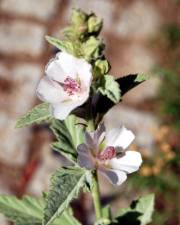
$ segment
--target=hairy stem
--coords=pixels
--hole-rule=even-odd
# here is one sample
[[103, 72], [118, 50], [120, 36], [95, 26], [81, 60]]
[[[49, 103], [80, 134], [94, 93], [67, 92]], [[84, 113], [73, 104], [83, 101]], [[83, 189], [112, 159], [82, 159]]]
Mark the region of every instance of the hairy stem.
[[92, 194], [93, 200], [96, 216], [96, 218], [97, 220], [101, 218], [102, 216], [101, 205], [100, 200], [100, 196], [99, 185], [98, 180], [97, 171], [94, 171], [93, 174], [93, 179]]

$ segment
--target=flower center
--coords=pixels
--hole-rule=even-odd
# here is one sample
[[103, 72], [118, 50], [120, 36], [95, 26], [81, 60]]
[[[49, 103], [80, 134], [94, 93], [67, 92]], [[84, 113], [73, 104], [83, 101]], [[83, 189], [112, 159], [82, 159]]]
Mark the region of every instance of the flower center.
[[70, 96], [75, 94], [80, 91], [80, 84], [74, 79], [68, 76], [64, 81], [63, 86], [64, 91], [66, 91]]
[[109, 160], [115, 157], [116, 157], [116, 151], [114, 147], [110, 146], [109, 146], [98, 155], [98, 159], [101, 161]]

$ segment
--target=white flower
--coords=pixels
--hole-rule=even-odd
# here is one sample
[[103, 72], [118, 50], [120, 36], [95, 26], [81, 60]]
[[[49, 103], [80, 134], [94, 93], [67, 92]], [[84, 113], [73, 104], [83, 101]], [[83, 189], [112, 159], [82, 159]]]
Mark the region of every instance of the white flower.
[[83, 59], [77, 58], [67, 53], [63, 52], [59, 52], [54, 59], [51, 60], [48, 64], [45, 71], [46, 75], [41, 79], [39, 84], [37, 88], [37, 94], [40, 99], [47, 102], [51, 104], [52, 108], [52, 113], [54, 117], [58, 119], [63, 120], [67, 117], [72, 110], [81, 105], [88, 99], [89, 95], [90, 87], [92, 79], [92, 71], [91, 73], [92, 68], [90, 64]]
[[127, 174], [134, 172], [138, 170], [142, 162], [141, 154], [139, 152], [131, 151], [125, 151], [125, 147], [126, 149], [134, 139], [134, 134], [129, 130], [124, 127], [113, 129], [109, 131], [105, 131], [105, 127], [102, 123], [95, 132], [86, 132], [85, 137], [85, 143], [78, 146], [78, 162], [81, 167], [84, 167], [90, 170], [97, 169], [106, 177], [110, 180], [111, 184], [120, 185], [127, 179]]

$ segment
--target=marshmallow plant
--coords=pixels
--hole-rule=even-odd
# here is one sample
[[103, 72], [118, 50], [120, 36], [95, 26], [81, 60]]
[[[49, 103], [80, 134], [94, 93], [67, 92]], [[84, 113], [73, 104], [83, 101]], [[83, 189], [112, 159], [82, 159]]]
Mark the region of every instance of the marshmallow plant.
[[[133, 203], [129, 208], [117, 210], [116, 215], [112, 215], [110, 207], [102, 205], [100, 192], [103, 188], [99, 182], [99, 176], [103, 175], [112, 185], [119, 188], [127, 180], [128, 174], [138, 171], [142, 163], [141, 153], [130, 150], [129, 146], [136, 136], [132, 132], [124, 126], [115, 127], [109, 130], [103, 118], [107, 111], [123, 100], [124, 94], [131, 89], [146, 80], [145, 76], [141, 74], [132, 74], [116, 79], [110, 73], [110, 65], [103, 52], [105, 45], [98, 37], [102, 27], [102, 20], [92, 13], [88, 15], [80, 10], [72, 10], [71, 24], [64, 31], [64, 39], [62, 40], [52, 37], [46, 35], [46, 39], [59, 52], [48, 62], [43, 76], [37, 85], [37, 96], [42, 102], [17, 121], [16, 127], [19, 128], [36, 123], [41, 123], [46, 122], [50, 127], [56, 138], [56, 142], [52, 143], [51, 148], [68, 159], [70, 163], [68, 167], [61, 167], [52, 175], [51, 184], [48, 192], [46, 192], [40, 200], [29, 196], [19, 199], [15, 197], [2, 195], [0, 197], [0, 211], [17, 225], [62, 225], [80, 225], [81, 223], [73, 216], [73, 212], [70, 206], [71, 201], [76, 198], [80, 192], [91, 192], [95, 211], [95, 224], [137, 224], [144, 225], [150, 222], [153, 209], [153, 195], [149, 195], [141, 198]], [[87, 224], [90, 218], [86, 217]]]

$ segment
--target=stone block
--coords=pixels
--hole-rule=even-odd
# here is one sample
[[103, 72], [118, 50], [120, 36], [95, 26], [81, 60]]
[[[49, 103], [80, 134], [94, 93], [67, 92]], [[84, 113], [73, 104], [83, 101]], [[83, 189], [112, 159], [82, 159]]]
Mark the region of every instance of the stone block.
[[136, 87], [130, 91], [124, 96], [123, 101], [126, 104], [137, 105], [137, 104], [145, 102], [147, 100], [155, 99], [158, 94], [160, 83], [161, 82], [159, 78], [152, 77], [147, 81], [141, 84], [137, 87]]
[[42, 153], [41, 162], [36, 172], [32, 178], [27, 188], [27, 193], [38, 197], [42, 196], [42, 192], [44, 191], [48, 191], [50, 187], [50, 180], [51, 176], [55, 171], [55, 170], [59, 168], [63, 165], [65, 165], [63, 161], [60, 157], [58, 157], [52, 153], [52, 149], [50, 149], [50, 143], [46, 143], [43, 147], [42, 149]]
[[0, 161], [8, 165], [15, 165], [20, 166], [25, 164], [27, 155], [29, 141], [30, 139], [30, 134], [29, 129], [25, 128], [21, 129], [15, 129], [15, 126], [16, 120], [9, 117], [6, 113], [0, 112], [0, 140], [1, 146], [0, 157]]
[[40, 66], [36, 64], [27, 64], [11, 65], [9, 68], [7, 64], [0, 63], [0, 77], [2, 80], [4, 79], [8, 82], [11, 87], [9, 91], [5, 90], [1, 92], [0, 103], [1, 109], [0, 111], [3, 111], [7, 113], [13, 117], [16, 118], [22, 115], [28, 111], [32, 106], [36, 97], [36, 87], [41, 76], [42, 72], [42, 70]]
[[158, 118], [152, 114], [148, 112], [145, 112], [134, 109], [130, 107], [125, 106], [121, 104], [114, 106], [106, 115], [105, 118], [105, 122], [107, 125], [107, 129], [111, 129], [114, 127], [118, 127], [123, 125], [128, 129], [132, 130], [135, 134], [135, 138], [134, 143], [135, 143], [142, 148], [148, 149], [151, 153], [153, 151], [155, 144], [154, 134], [154, 130], [157, 130], [159, 125]]
[[48, 20], [53, 16], [56, 11], [56, 7], [59, 2], [59, 0], [17, 0], [2, 0], [0, 3], [0, 9], [6, 13], [15, 14], [26, 16], [33, 17], [43, 20], [47, 21]]
[[35, 91], [36, 87], [42, 73], [39, 65], [33, 64], [28, 64], [10, 65], [8, 68], [8, 65], [1, 63], [0, 66], [0, 76], [2, 83], [4, 78], [11, 87], [9, 90], [7, 87], [1, 90], [0, 101], [0, 139], [1, 147], [0, 156], [0, 160], [10, 165], [25, 165], [27, 155], [30, 136], [29, 129], [25, 128], [21, 129], [15, 129], [15, 125], [17, 118], [21, 116], [31, 109], [34, 102], [36, 96]]
[[9, 54], [24, 54], [28, 56], [40, 56], [43, 50], [44, 44], [45, 27], [40, 25], [29, 22], [21, 21], [7, 21], [9, 22], [4, 22], [0, 23], [0, 51], [2, 55], [2, 53]]
[[127, 75], [125, 74], [140, 73], [146, 73], [150, 71], [153, 67], [156, 62], [156, 56], [153, 52], [152, 50], [141, 44], [136, 42], [122, 42], [118, 39], [113, 40], [115, 39], [112, 38], [113, 42], [109, 42], [108, 48], [109, 58], [112, 68], [111, 73], [117, 77]]
[[124, 38], [135, 39], [147, 39], [152, 38], [152, 36], [156, 34], [159, 30], [161, 23], [160, 15], [157, 9], [156, 5], [155, 5], [149, 1], [146, 1], [136, 0], [123, 10], [121, 14], [119, 14], [117, 22], [115, 26], [117, 28], [113, 31], [118, 35], [119, 35]]

